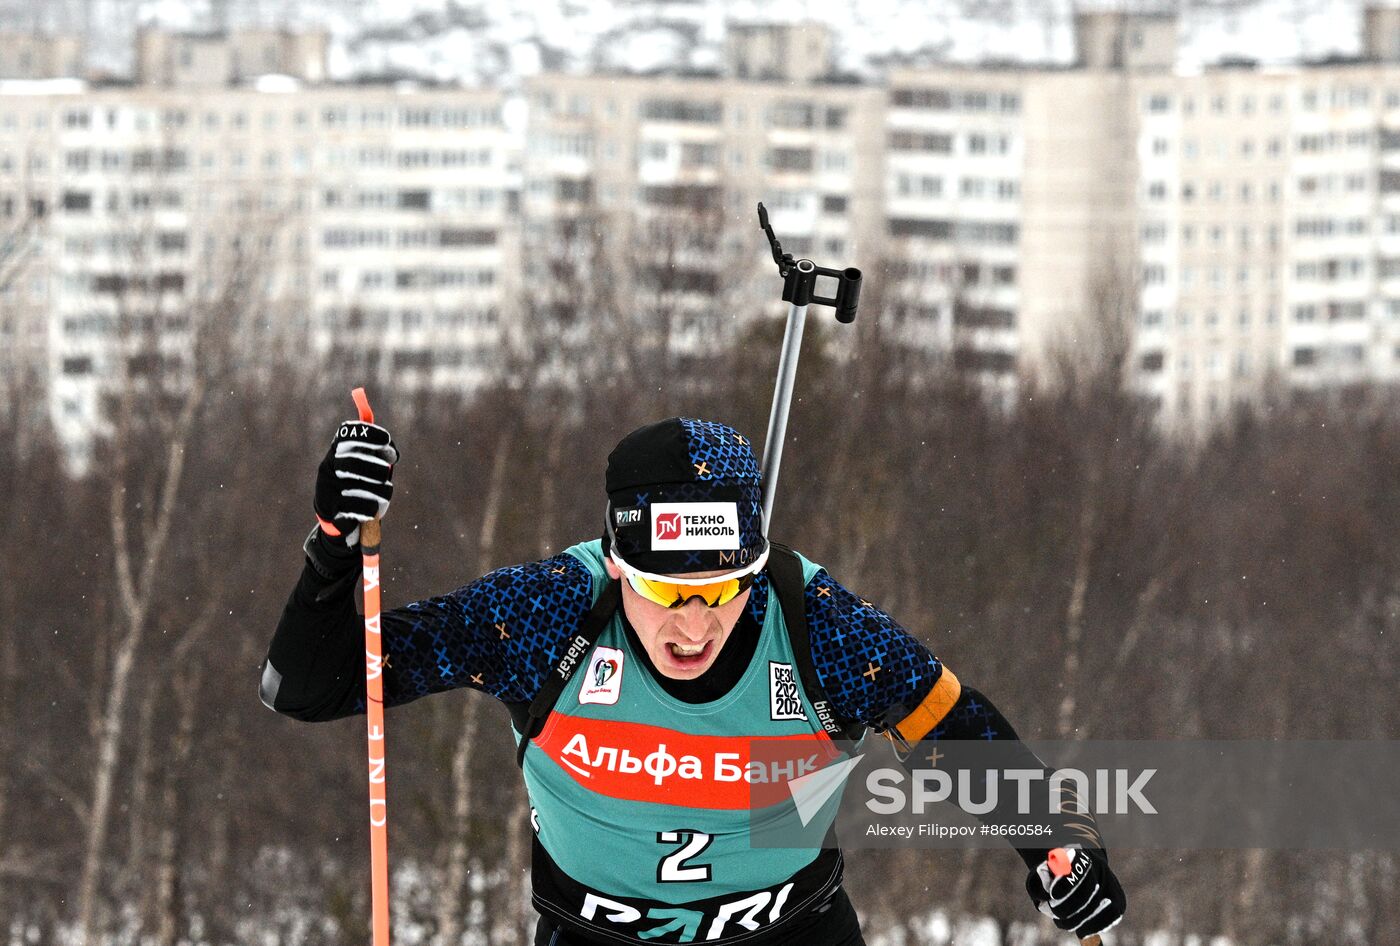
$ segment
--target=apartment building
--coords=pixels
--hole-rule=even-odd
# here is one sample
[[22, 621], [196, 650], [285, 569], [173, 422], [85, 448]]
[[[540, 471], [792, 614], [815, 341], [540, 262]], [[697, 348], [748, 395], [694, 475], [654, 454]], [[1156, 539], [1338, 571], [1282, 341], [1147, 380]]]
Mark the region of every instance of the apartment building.
[[1171, 415], [1207, 423], [1234, 402], [1280, 386], [1304, 390], [1400, 381], [1400, 108], [1400, 65], [1366, 61], [1278, 71], [1216, 69], [1196, 77], [1144, 82], [1141, 91], [1140, 180], [1142, 284], [1139, 378]]
[[149, 28], [138, 30], [136, 40], [136, 80], [139, 85], [190, 88], [236, 84], [268, 75], [285, 75], [311, 83], [321, 83], [327, 80], [326, 63], [329, 36], [324, 31], [297, 31], [249, 28], [207, 33], [190, 33]]
[[1043, 370], [1063, 352], [1094, 343], [1097, 316], [1123, 304], [1136, 280], [1137, 160], [1133, 85], [1139, 72], [1169, 69], [1175, 50], [1175, 22], [1168, 18], [1107, 13], [1078, 18], [1079, 63], [1066, 68], [953, 66], [897, 71], [890, 76], [885, 189], [894, 304], [889, 314], [913, 343], [927, 343], [1004, 400], [1014, 397], [1024, 372]]
[[1118, 13], [1086, 14], [1077, 19], [1079, 60], [1071, 68], [939, 68], [895, 73], [890, 81], [887, 211], [903, 314], [917, 337], [928, 338], [996, 390], [1014, 392], [1019, 375], [1050, 365], [1056, 351], [1091, 346], [1106, 314], [1132, 320], [1132, 380], [1170, 425], [1203, 429], [1238, 403], [1270, 393], [1400, 381], [1400, 261], [1396, 212], [1400, 183], [1400, 10], [1369, 10], [1362, 59], [1277, 69], [1232, 62], [1187, 75], [1176, 70], [1176, 23], [1171, 17]]
[[[236, 295], [240, 307], [258, 309], [263, 330], [325, 354], [336, 346], [369, 354], [370, 366], [424, 385], [467, 389], [485, 377], [498, 352], [504, 316], [516, 284], [518, 172], [498, 93], [358, 85], [306, 87], [281, 79], [213, 88], [91, 87], [72, 81], [0, 89], [0, 227], [8, 234], [10, 277], [4, 280], [0, 327], [7, 349], [46, 359], [53, 414], [66, 441], [81, 446], [101, 420], [103, 391], [120, 366], [134, 374], [188, 358], [189, 329]], [[135, 353], [141, 334], [156, 330], [161, 348]]]
[[739, 330], [753, 314], [782, 310], [753, 209], [763, 199], [786, 250], [831, 266], [859, 265], [871, 277], [865, 313], [980, 380], [992, 394], [1010, 400], [1027, 373], [1047, 370], [1061, 354], [1094, 347], [1112, 319], [1131, 321], [1131, 380], [1170, 426], [1199, 427], [1264, 392], [1400, 382], [1400, 10], [1369, 10], [1361, 59], [1265, 69], [1237, 62], [1186, 74], [1177, 68], [1174, 18], [1121, 12], [1077, 17], [1078, 61], [1064, 66], [951, 66], [894, 70], [883, 85], [860, 85], [833, 74], [831, 34], [815, 24], [735, 24], [727, 34], [724, 69], [707, 75], [541, 75], [526, 83], [523, 136], [504, 122], [504, 98], [493, 91], [324, 83], [324, 38], [267, 31], [211, 35], [141, 34], [140, 84], [90, 86], [73, 79], [0, 83], [0, 359], [39, 358], [49, 365], [55, 413], [76, 441], [98, 422], [102, 382], [123, 326], [168, 318], [172, 337], [234, 265], [257, 268], [269, 325], [308, 333], [322, 352], [337, 344], [376, 353], [380, 367], [429, 385], [470, 389], [499, 355], [501, 332], [540, 305], [588, 318], [589, 307], [556, 286], [554, 263], [581, 258], [579, 240], [603, 243], [615, 254], [606, 290], [646, 314], [665, 308], [678, 347], [713, 343], [717, 326]]
[[84, 72], [84, 45], [78, 37], [61, 35], [53, 36], [30, 32], [0, 31], [0, 81], [13, 80], [46, 79], [56, 77], [81, 77]]
[[643, 283], [634, 294], [639, 306], [655, 303], [655, 292], [668, 291], [666, 306], [678, 313], [678, 344], [713, 338], [718, 328], [745, 326], [753, 314], [782, 311], [781, 285], [757, 223], [756, 204], [762, 199], [785, 250], [832, 267], [875, 265], [881, 245], [884, 90], [831, 77], [829, 34], [813, 25], [741, 27], [730, 31], [727, 69], [708, 76], [539, 76], [528, 82], [528, 126], [523, 168], [527, 245], [532, 259], [546, 258], [561, 223], [596, 214], [613, 243], [633, 249], [631, 269]]

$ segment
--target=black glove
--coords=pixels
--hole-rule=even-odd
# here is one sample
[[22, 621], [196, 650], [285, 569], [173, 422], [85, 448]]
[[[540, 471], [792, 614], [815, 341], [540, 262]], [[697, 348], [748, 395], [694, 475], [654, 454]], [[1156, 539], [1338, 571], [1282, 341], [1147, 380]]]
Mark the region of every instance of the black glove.
[[388, 431], [375, 424], [354, 420], [341, 423], [325, 457], [319, 466], [314, 499], [314, 509], [324, 536], [341, 539], [351, 549], [358, 544], [360, 524], [377, 517], [382, 518], [388, 509], [393, 490], [392, 471], [400, 456]]
[[1039, 910], [1052, 918], [1059, 929], [1071, 931], [1081, 939], [1104, 931], [1115, 925], [1123, 918], [1126, 908], [1126, 899], [1123, 889], [1108, 864], [1105, 853], [1099, 849], [1069, 848], [1072, 861], [1070, 874], [1059, 878], [1054, 877], [1048, 865], [1042, 863], [1028, 874], [1026, 884], [1028, 893]]

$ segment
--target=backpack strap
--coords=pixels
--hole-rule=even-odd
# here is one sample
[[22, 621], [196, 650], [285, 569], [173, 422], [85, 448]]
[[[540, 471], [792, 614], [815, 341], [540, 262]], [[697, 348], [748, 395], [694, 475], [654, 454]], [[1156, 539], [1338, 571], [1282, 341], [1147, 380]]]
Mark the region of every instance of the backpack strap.
[[858, 722], [845, 721], [837, 717], [821, 684], [812, 659], [810, 634], [805, 612], [805, 582], [801, 560], [790, 547], [771, 541], [767, 566], [782, 612], [803, 687], [816, 712], [818, 720], [831, 739], [857, 740], [864, 734], [865, 726]]
[[544, 719], [549, 715], [563, 690], [598, 639], [603, 629], [612, 618], [621, 600], [620, 584], [619, 580], [610, 580], [581, 623], [575, 636], [570, 639], [563, 655], [549, 674], [543, 685], [529, 705], [528, 715], [524, 718], [516, 756], [517, 765], [522, 767], [525, 753], [531, 740], [542, 730]]

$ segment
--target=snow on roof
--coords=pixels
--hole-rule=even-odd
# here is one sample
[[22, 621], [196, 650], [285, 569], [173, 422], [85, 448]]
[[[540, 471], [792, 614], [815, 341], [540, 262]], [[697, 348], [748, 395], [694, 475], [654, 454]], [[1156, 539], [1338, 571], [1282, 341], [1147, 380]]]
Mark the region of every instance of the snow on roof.
[[85, 80], [74, 78], [55, 78], [51, 79], [0, 80], [0, 95], [21, 95], [30, 96], [53, 95], [72, 95], [85, 93], [88, 89], [88, 84]]
[[302, 87], [302, 82], [295, 77], [282, 74], [265, 74], [254, 78], [251, 83], [256, 92], [263, 93], [282, 94], [299, 92]]

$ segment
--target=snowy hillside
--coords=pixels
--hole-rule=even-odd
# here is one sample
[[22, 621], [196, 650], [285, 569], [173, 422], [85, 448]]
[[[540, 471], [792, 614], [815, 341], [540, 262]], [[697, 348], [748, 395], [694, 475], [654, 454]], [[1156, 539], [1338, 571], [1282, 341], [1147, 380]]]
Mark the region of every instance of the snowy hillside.
[[[718, 66], [726, 20], [812, 19], [831, 24], [837, 31], [840, 70], [871, 76], [890, 63], [934, 60], [1068, 61], [1073, 47], [1068, 27], [1072, 0], [630, 0], [281, 0], [46, 0], [0, 0], [0, 26], [73, 30], [93, 36], [93, 63], [119, 73], [130, 67], [130, 35], [138, 22], [201, 30], [249, 24], [324, 27], [333, 34], [332, 73], [341, 78], [367, 74], [404, 73], [477, 85], [510, 85], [539, 70], [592, 71], [706, 70]], [[1275, 62], [1356, 52], [1361, 0], [1197, 0], [1184, 3], [1182, 67], [1233, 55]]]

